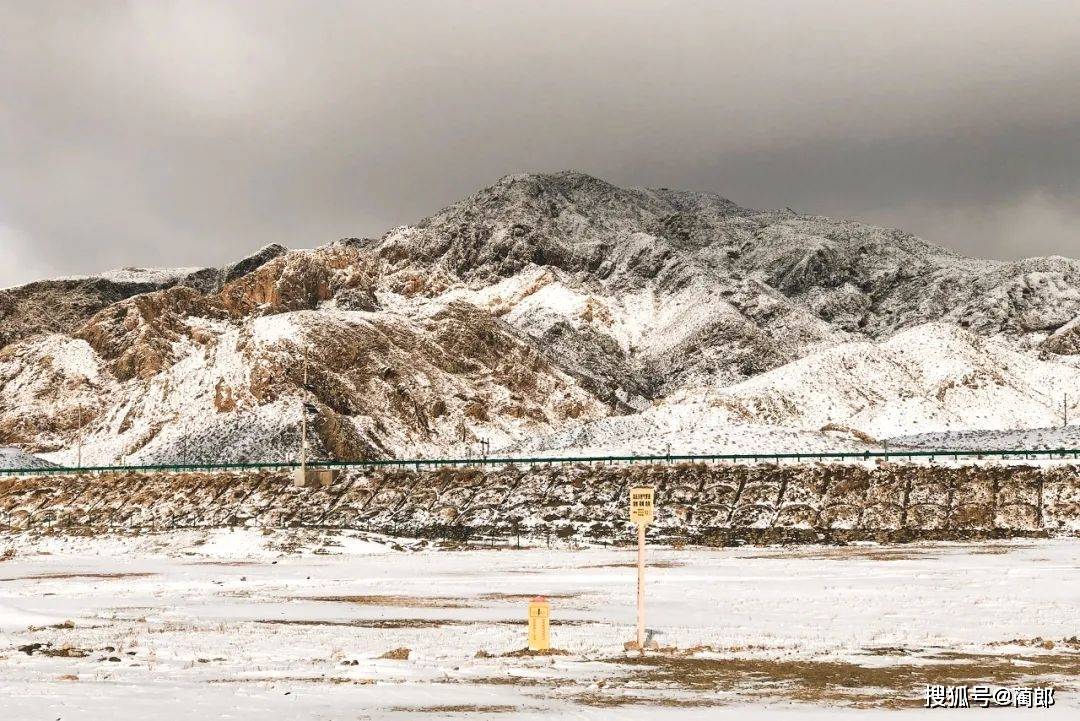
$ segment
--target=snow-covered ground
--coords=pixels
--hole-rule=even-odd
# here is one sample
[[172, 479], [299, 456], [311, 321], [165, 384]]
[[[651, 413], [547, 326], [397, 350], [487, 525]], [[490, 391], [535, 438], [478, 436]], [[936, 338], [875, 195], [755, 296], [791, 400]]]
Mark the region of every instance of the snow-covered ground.
[[941, 433], [928, 433], [900, 436], [889, 439], [891, 447], [920, 448], [939, 450], [1042, 450], [1075, 449], [1080, 448], [1080, 425], [1071, 425], [1067, 427], [1039, 428], [1005, 431], [960, 431]]
[[[900, 718], [921, 714], [923, 684], [997, 682], [1007, 686], [1056, 685], [1056, 703], [1048, 717], [1067, 718], [1080, 711], [1079, 541], [1065, 540], [933, 545], [649, 550], [648, 625], [664, 650], [642, 658], [622, 651], [634, 626], [633, 550], [605, 548], [548, 548], [453, 551], [396, 550], [378, 538], [347, 534], [213, 530], [93, 538], [15, 535], [0, 541], [0, 559], [9, 548], [15, 556], [0, 563], [0, 702], [4, 719], [417, 718], [697, 718]], [[537, 593], [552, 598], [553, 645], [568, 654], [546, 657], [504, 656], [525, 646], [525, 604]], [[401, 647], [411, 650], [406, 661], [378, 657]]]

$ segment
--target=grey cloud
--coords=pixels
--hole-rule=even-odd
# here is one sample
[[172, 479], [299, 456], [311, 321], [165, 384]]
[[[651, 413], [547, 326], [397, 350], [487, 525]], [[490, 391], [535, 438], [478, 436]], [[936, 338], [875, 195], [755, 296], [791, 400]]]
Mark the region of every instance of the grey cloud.
[[1043, 253], [1079, 254], [1075, 225], [1080, 180], [1080, 6], [1073, 2], [715, 2], [178, 2], [174, 3], [24, 2], [0, 5], [0, 246], [15, 259], [0, 272], [0, 285], [54, 273], [88, 272], [121, 265], [192, 265], [225, 262], [267, 242], [309, 247], [341, 236], [372, 235], [427, 214], [508, 172], [576, 168], [624, 185], [659, 185], [719, 192], [747, 206], [777, 206], [898, 225], [970, 254], [1004, 257]]

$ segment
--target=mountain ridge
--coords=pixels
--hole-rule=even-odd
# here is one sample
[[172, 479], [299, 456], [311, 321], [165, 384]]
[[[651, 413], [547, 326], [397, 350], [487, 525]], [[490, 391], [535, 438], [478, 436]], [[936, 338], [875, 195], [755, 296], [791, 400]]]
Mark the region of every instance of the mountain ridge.
[[[871, 357], [900, 333], [928, 340], [925, 362], [947, 347], [938, 328], [957, 328], [959, 346], [987, 356], [973, 366], [990, 368], [1013, 355], [1060, 367], [1067, 377], [1080, 365], [1080, 261], [1057, 256], [1004, 263], [965, 257], [898, 230], [782, 210], [753, 211], [714, 194], [664, 189], [623, 189], [583, 173], [510, 175], [410, 226], [400, 226], [375, 239], [343, 239], [306, 251], [271, 245], [225, 268], [43, 281], [0, 293], [0, 441], [68, 463], [76, 437], [83, 437], [85, 459], [174, 461], [198, 445], [205, 453], [242, 461], [294, 455], [299, 445], [300, 398], [307, 394], [316, 410], [309, 424], [313, 454], [328, 457], [397, 457], [468, 451], [485, 439], [495, 448], [541, 443], [579, 425], [645, 414], [676, 399], [707, 398], [770, 374], [800, 373], [816, 357], [807, 384], [827, 378], [838, 347], [864, 342]], [[797, 417], [726, 416], [728, 425], [743, 423], [804, 443], [829, 424], [879, 438], [874, 422], [847, 409], [801, 425]], [[1012, 426], [1046, 425], [1043, 407], [1010, 395]], [[306, 346], [314, 379], [305, 391], [300, 370]], [[948, 428], [904, 426], [897, 433], [940, 432]], [[976, 431], [974, 416], [955, 430]], [[34, 316], [43, 307], [57, 320]]]

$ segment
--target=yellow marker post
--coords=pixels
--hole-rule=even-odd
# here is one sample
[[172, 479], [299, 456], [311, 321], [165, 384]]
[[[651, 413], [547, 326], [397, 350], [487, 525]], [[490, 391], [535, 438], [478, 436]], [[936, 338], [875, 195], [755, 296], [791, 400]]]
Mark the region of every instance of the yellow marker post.
[[643, 651], [645, 642], [645, 583], [644, 579], [645, 561], [645, 546], [646, 526], [654, 520], [654, 489], [650, 487], [635, 487], [630, 489], [630, 520], [637, 525], [638, 546], [637, 557], [637, 633], [636, 638], [637, 648]]
[[541, 651], [550, 649], [550, 603], [544, 596], [537, 596], [529, 604], [528, 620], [529, 624], [528, 631], [528, 648], [532, 651]]

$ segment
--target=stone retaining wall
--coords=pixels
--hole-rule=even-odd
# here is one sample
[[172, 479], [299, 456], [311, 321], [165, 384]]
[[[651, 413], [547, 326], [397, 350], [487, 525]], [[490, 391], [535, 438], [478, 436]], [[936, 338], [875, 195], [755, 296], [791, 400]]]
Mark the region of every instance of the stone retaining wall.
[[657, 540], [721, 545], [740, 542], [948, 539], [1080, 533], [1080, 465], [1050, 466], [875, 464], [731, 465], [686, 464], [643, 466], [574, 466], [424, 471], [349, 472], [328, 489], [294, 489], [286, 472], [44, 477], [0, 480], [0, 528], [85, 532], [113, 529], [166, 529], [195, 526], [346, 527], [398, 535], [467, 540], [490, 536], [623, 542], [629, 540], [626, 501], [629, 486], [643, 484], [656, 486], [657, 515], [649, 535]]

